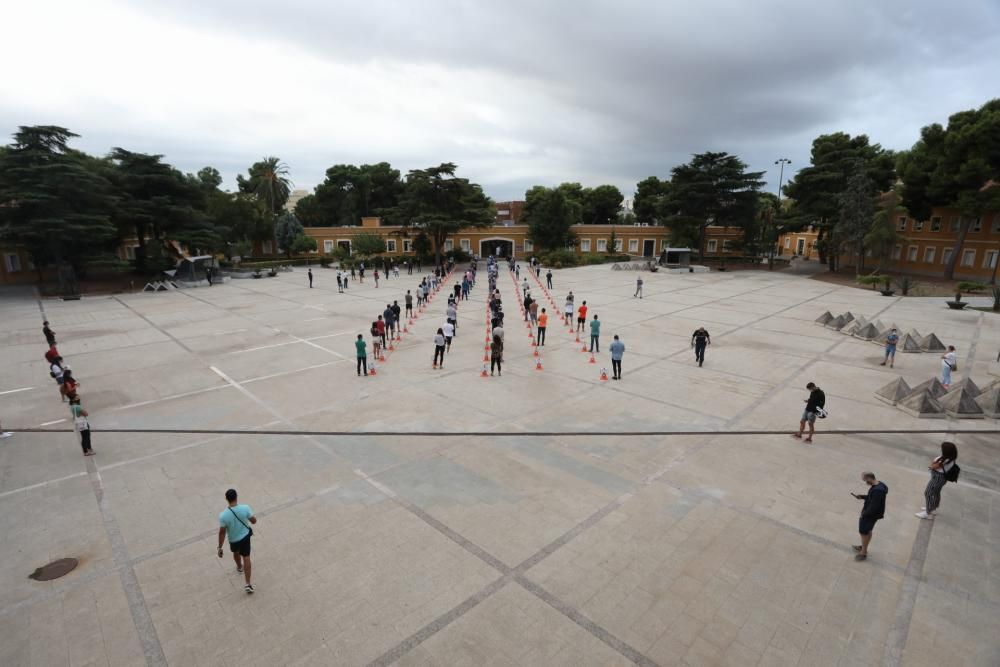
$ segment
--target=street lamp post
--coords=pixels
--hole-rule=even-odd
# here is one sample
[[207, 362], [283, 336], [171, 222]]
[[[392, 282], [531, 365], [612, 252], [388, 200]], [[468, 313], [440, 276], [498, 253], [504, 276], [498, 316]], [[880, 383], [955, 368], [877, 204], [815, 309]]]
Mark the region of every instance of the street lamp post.
[[772, 221], [772, 231], [775, 238], [770, 245], [769, 254], [769, 270], [773, 270], [774, 248], [778, 241], [776, 232], [777, 228], [775, 221], [780, 212], [781, 196], [781, 192], [783, 181], [783, 169], [786, 164], [791, 164], [791, 160], [787, 158], [780, 158], [773, 163], [779, 166], [779, 181], [777, 189], [777, 205]]

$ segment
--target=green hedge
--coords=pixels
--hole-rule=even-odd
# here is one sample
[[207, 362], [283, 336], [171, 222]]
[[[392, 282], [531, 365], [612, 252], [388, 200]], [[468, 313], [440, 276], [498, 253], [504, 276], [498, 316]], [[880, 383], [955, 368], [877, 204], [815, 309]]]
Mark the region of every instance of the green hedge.
[[563, 268], [617, 262], [630, 261], [630, 256], [626, 254], [584, 253], [577, 253], [571, 250], [556, 250], [541, 255], [540, 260], [544, 266]]

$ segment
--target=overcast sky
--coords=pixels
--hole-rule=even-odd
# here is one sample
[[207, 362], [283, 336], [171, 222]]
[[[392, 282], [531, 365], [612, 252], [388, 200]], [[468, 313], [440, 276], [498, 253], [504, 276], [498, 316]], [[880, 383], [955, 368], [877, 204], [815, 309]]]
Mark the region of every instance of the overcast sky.
[[263, 155], [278, 155], [289, 165], [296, 188], [313, 189], [331, 164], [388, 161], [403, 171], [451, 161], [495, 199], [521, 198], [527, 185], [579, 181], [586, 185], [614, 182], [628, 197], [637, 181], [649, 175], [665, 176], [694, 152], [721, 150], [739, 155], [776, 187], [775, 158], [790, 157], [793, 170], [807, 164], [811, 140], [818, 134], [840, 130], [866, 134], [886, 147], [903, 150], [916, 140], [920, 127], [1000, 95], [1000, 2], [994, 0], [701, 0], [697, 2], [670, 0], [394, 0], [287, 0], [267, 3], [256, 0], [35, 0], [5, 3], [0, 84], [0, 134], [8, 138], [19, 125], [59, 124], [81, 135], [74, 146], [101, 155], [116, 146], [159, 154], [185, 172], [212, 164], [224, 174], [226, 188], [235, 188], [235, 175]]

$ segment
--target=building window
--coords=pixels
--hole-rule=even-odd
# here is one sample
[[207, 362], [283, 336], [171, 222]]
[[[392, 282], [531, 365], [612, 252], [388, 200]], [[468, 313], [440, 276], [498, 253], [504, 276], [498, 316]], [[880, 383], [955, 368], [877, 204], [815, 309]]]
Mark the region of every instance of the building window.
[[784, 241], [784, 248], [786, 249], [790, 249], [791, 245], [791, 239], [790, 237], [786, 237]]
[[404, 239], [403, 242], [403, 252], [412, 252], [412, 241], [408, 239]]
[[907, 218], [904, 216], [900, 216], [898, 219], [898, 223], [897, 227], [898, 231], [906, 231], [906, 226]]
[[961, 222], [961, 216], [953, 216], [950, 221], [950, 232], [958, 232]]
[[[715, 253], [717, 250], [717, 242], [715, 239], [707, 240], [707, 252], [711, 253]], [[787, 245], [786, 243], [786, 247], [788, 247]]]
[[972, 249], [968, 249], [963, 252], [961, 263], [961, 266], [966, 267], [970, 267], [974, 266], [976, 250]]
[[5, 254], [5, 265], [8, 273], [15, 273], [21, 271], [21, 266], [18, 254], [14, 253]]
[[953, 248], [947, 248], [943, 250], [942, 259], [942, 264], [946, 264], [950, 262], [953, 252]]
[[447, 251], [452, 251], [454, 247], [452, 239], [446, 239], [444, 245], [444, 249], [447, 253]]
[[930, 231], [935, 232], [940, 231], [942, 222], [940, 216], [933, 216], [931, 219], [931, 224]]
[[331, 254], [333, 251], [334, 244], [333, 240], [329, 239], [325, 239], [323, 242], [324, 254]]
[[917, 260], [918, 246], [908, 246], [908, 253], [907, 260], [911, 262], [916, 262]]
[[524, 250], [525, 252], [529, 252], [533, 251], [533, 242], [530, 240], [525, 239], [524, 244]]
[[994, 214], [991, 229], [991, 233], [1000, 233], [1000, 213]]
[[386, 239], [386, 252], [391, 253], [395, 253], [397, 246], [395, 239]]
[[981, 217], [977, 217], [973, 222], [971, 228], [971, 232], [977, 232], [981, 231], [982, 227], [982, 221]]
[[597, 252], [607, 252], [607, 239], [597, 239]]
[[581, 252], [591, 252], [591, 239], [582, 239], [580, 242], [580, 246]]
[[510, 210], [508, 209], [499, 209], [501, 210], [497, 210], [497, 215], [500, 216], [509, 216], [510, 214]]
[[914, 221], [914, 231], [917, 232], [922, 231], [924, 226], [924, 222], [922, 221]]
[[895, 245], [892, 251], [891, 259], [895, 260], [899, 260], [901, 256], [902, 245]]
[[989, 250], [985, 252], [983, 267], [984, 265], [984, 268], [991, 269], [996, 267], [998, 256], [998, 250]]
[[936, 247], [926, 247], [924, 253], [924, 263], [933, 263], [935, 258], [936, 251]]
[[729, 239], [725, 239], [722, 244], [722, 248], [723, 252], [730, 252], [732, 248], [732, 241]]
[[638, 253], [639, 243], [638, 239], [629, 239], [629, 243], [628, 247], [630, 253]]
[[616, 252], [622, 252], [623, 246], [623, 240], [621, 239], [615, 239], [615, 243], [614, 250]]

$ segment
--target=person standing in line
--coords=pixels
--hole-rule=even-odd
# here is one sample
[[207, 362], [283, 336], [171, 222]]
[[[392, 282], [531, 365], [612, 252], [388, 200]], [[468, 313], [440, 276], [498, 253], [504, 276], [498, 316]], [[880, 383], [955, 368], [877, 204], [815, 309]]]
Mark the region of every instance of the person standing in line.
[[50, 376], [56, 381], [61, 398], [62, 401], [65, 401], [65, 395], [63, 389], [64, 376], [65, 370], [62, 364], [63, 360], [61, 356], [54, 359], [50, 366]]
[[423, 284], [423, 300], [425, 304], [427, 303], [430, 291], [430, 287], [429, 283], [425, 280]]
[[[348, 273], [347, 271], [343, 271], [341, 272], [342, 276], [343, 289], [345, 292], [348, 288], [349, 281], [348, 280]], [[353, 273], [353, 268], [352, 271]]]
[[206, 267], [205, 272], [208, 286], [213, 286], [213, 281], [212, 279], [213, 275], [213, 271], [211, 267]]
[[453, 333], [452, 335], [457, 335], [457, 305], [453, 302], [447, 306], [446, 311], [446, 316], [447, 322], [452, 325]]
[[583, 301], [581, 305], [577, 311], [577, 332], [583, 331], [586, 323], [586, 317], [588, 309], [587, 306], [587, 302]]
[[541, 266], [540, 262], [536, 264], [536, 278], [540, 279], [541, 275]]
[[394, 300], [391, 308], [393, 315], [394, 326], [397, 332], [402, 328], [400, 324], [401, 318], [402, 310], [398, 303], [398, 300]]
[[358, 268], [359, 283], [363, 285], [364, 279], [365, 266], [362, 262]]
[[525, 322], [528, 322], [530, 317], [530, 307], [533, 302], [530, 292], [526, 291], [524, 297], [523, 303], [524, 313], [524, 318]]
[[405, 310], [405, 314], [408, 318], [413, 316], [413, 296], [410, 290], [407, 290], [404, 299]]
[[77, 398], [77, 392], [80, 382], [76, 381], [70, 368], [67, 367], [64, 372], [63, 377], [63, 382], [61, 386], [61, 392], [65, 399], [71, 401]]
[[75, 430], [80, 434], [80, 441], [84, 456], [90, 456], [94, 455], [91, 444], [91, 439], [90, 424], [88, 419], [89, 413], [82, 407], [79, 396], [70, 400], [70, 409], [73, 417]]
[[247, 594], [253, 594], [255, 590], [252, 584], [251, 541], [253, 531], [248, 524], [257, 524], [257, 519], [249, 505], [237, 503], [237, 493], [235, 489], [228, 489], [225, 495], [228, 505], [227, 509], [222, 511], [219, 516], [218, 550], [217, 554], [220, 560], [223, 556], [223, 544], [227, 536], [238, 572], [244, 574], [245, 580], [245, 585], [244, 589]]
[[806, 405], [801, 417], [799, 429], [797, 433], [793, 434], [794, 438], [801, 439], [807, 423], [809, 427], [809, 433], [804, 442], [811, 442], [814, 434], [814, 426], [819, 410], [825, 406], [825, 393], [817, 386], [813, 382], [809, 382], [806, 387], [810, 392], [808, 399], [805, 399]]
[[520, 275], [520, 268], [519, 264], [517, 264], [514, 269], [515, 273], [515, 278], [518, 279], [520, 278], [519, 273]]
[[[366, 345], [362, 334], [358, 334], [355, 344], [356, 349], [357, 369], [358, 376], [363, 375], [368, 376], [367, 367], [367, 354]], [[376, 351], [374, 356], [378, 357], [378, 332], [373, 322], [372, 332], [374, 347]]]
[[590, 323], [590, 351], [593, 355], [595, 351], [599, 353], [600, 322], [597, 314], [594, 314], [592, 321]]
[[502, 336], [498, 336], [494, 330], [491, 345], [491, 362], [490, 373], [492, 377], [495, 369], [499, 375], [502, 376], [503, 341]]
[[309, 288], [313, 288], [313, 273], [310, 267], [307, 272], [308, 276]]
[[711, 344], [710, 335], [704, 327], [700, 327], [692, 334], [691, 345], [695, 351], [695, 358], [700, 368], [703, 365], [706, 347]]
[[43, 333], [49, 346], [52, 347], [56, 345], [56, 338], [54, 332], [50, 327], [47, 320], [43, 322]]
[[445, 346], [446, 352], [450, 353], [450, 349], [451, 343], [455, 333], [454, 325], [448, 320], [442, 327], [445, 339]]
[[528, 278], [524, 278], [522, 284], [522, 291], [524, 296], [528, 296], [527, 295], [529, 291], [529, 285], [527, 279]]
[[460, 282], [456, 281], [453, 288], [454, 296], [456, 301], [461, 299], [462, 286]]
[[471, 286], [470, 279], [467, 277], [463, 279], [461, 286], [461, 296], [462, 300], [468, 300], [470, 288]]
[[946, 390], [950, 387], [952, 380], [952, 372], [957, 370], [957, 359], [954, 345], [949, 345], [945, 354], [942, 354], [941, 383]]
[[547, 288], [549, 290], [553, 289], [552, 274], [552, 273], [551, 269], [549, 269], [546, 274], [546, 278]]
[[393, 276], [394, 278], [398, 278], [400, 274], [398, 265], [394, 262], [392, 264], [392, 268]]
[[873, 472], [862, 472], [862, 478], [869, 488], [867, 494], [860, 494], [850, 493], [853, 497], [864, 501], [859, 520], [859, 532], [861, 540], [861, 545], [856, 545], [852, 548], [856, 551], [855, 561], [866, 561], [869, 546], [874, 528], [878, 520], [884, 518], [885, 507], [888, 490], [887, 486], [878, 480]]
[[381, 345], [383, 349], [387, 348], [386, 341], [386, 324], [383, 315], [378, 315], [376, 322], [376, 328], [378, 333], [381, 340]]
[[616, 380], [620, 380], [622, 375], [622, 360], [625, 349], [624, 343], [620, 340], [618, 335], [614, 335], [613, 340], [609, 348], [611, 356], [613, 373], [612, 379]]
[[538, 311], [539, 306], [538, 301], [532, 300], [529, 307], [529, 313], [530, 321], [533, 325], [537, 325]]
[[637, 277], [636, 286], [636, 290], [634, 294], [634, 298], [637, 297], [641, 299], [642, 295], [643, 281], [641, 277]]
[[379, 287], [379, 280], [380, 276], [379, 271], [377, 268], [373, 270], [373, 277], [376, 289], [377, 288]]
[[413, 271], [412, 262], [408, 260], [404, 260], [404, 264], [407, 270], [407, 275], [412, 275]]
[[567, 300], [564, 307], [564, 322], [567, 326], [571, 326], [574, 308], [573, 303]]
[[538, 316], [538, 321], [537, 340], [538, 346], [544, 346], [545, 336], [547, 327], [548, 317], [545, 308], [541, 308], [541, 312]]
[[880, 365], [884, 367], [888, 361], [890, 369], [894, 366], [894, 359], [899, 338], [897, 330], [898, 329], [892, 328], [887, 336], [885, 348], [885, 356], [883, 361]]
[[336, 275], [336, 279], [338, 291], [338, 293], [343, 293], [343, 283], [342, 276], [339, 270]]
[[434, 354], [434, 359], [432, 363], [432, 368], [443, 368], [443, 362], [444, 358], [446, 341], [443, 328], [439, 328], [434, 338], [435, 351]]
[[373, 352], [373, 359], [379, 359], [380, 355], [380, 350], [381, 336], [376, 322], [373, 321], [370, 330], [370, 334], [372, 338]]
[[393, 312], [390, 304], [387, 303], [385, 308], [382, 314], [384, 319], [386, 329], [390, 339], [394, 338], [394, 329]]
[[956, 463], [958, 454], [956, 445], [950, 441], [941, 442], [941, 455], [935, 458], [928, 467], [930, 471], [930, 479], [924, 490], [925, 504], [921, 512], [916, 513], [917, 517], [923, 519], [933, 519], [940, 504], [940, 493], [947, 481], [957, 481], [958, 470]]

